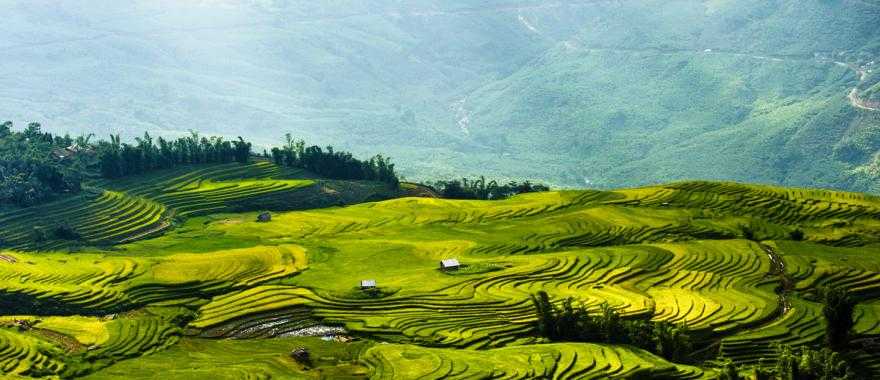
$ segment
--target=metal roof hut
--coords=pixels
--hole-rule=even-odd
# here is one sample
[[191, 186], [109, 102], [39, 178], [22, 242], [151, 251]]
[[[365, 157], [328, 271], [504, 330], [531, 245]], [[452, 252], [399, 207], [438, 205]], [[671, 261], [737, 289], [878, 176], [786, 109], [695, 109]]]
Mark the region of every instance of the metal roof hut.
[[268, 212], [263, 212], [258, 215], [257, 220], [259, 222], [267, 222], [271, 221], [272, 218], [270, 213]]
[[371, 289], [375, 289], [377, 285], [376, 284], [376, 280], [370, 279], [366, 280], [362, 280], [360, 283], [360, 287], [362, 290]]
[[445, 271], [454, 270], [458, 270], [461, 266], [458, 260], [453, 258], [454, 259], [445, 259], [440, 261], [440, 268]]

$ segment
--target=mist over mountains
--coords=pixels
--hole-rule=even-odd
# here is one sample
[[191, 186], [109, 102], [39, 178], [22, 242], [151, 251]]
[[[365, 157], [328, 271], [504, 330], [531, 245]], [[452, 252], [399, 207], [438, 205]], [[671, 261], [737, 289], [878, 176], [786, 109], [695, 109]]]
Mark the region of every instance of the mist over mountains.
[[42, 122], [48, 131], [78, 133], [179, 135], [190, 129], [233, 137], [241, 134], [267, 146], [287, 132], [322, 145], [329, 144], [364, 155], [380, 153], [392, 156], [405, 176], [416, 179], [484, 174], [500, 178], [532, 178], [560, 186], [628, 186], [695, 177], [880, 192], [880, 112], [873, 107], [880, 98], [880, 0], [767, 1], [331, 1], [0, 1], [5, 31], [0, 37], [0, 119]]

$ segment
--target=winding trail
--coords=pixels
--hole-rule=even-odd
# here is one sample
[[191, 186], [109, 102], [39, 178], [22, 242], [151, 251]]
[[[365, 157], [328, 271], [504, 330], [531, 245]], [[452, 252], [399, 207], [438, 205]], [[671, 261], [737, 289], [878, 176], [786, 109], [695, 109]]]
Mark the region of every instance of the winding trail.
[[858, 98], [858, 88], [853, 88], [847, 96], [850, 102], [853, 107], [865, 110], [872, 111], [880, 111], [880, 108], [868, 106], [864, 100]]
[[866, 71], [854, 64], [837, 61], [833, 62], [840, 66], [848, 68], [854, 71], [857, 75], [859, 80], [859, 84], [852, 88], [848, 94], [847, 97], [851, 105], [856, 108], [869, 111], [880, 111], [880, 108], [870, 106], [863, 100], [858, 97], [858, 85], [867, 79], [868, 75]]
[[794, 281], [786, 271], [785, 263], [781, 256], [770, 246], [760, 242], [756, 242], [768, 256], [771, 263], [771, 269], [768, 275], [771, 276], [776, 276], [780, 282], [780, 286], [777, 289], [778, 300], [782, 310], [780, 316], [781, 317], [788, 313], [791, 309], [791, 303], [788, 296], [794, 287]]

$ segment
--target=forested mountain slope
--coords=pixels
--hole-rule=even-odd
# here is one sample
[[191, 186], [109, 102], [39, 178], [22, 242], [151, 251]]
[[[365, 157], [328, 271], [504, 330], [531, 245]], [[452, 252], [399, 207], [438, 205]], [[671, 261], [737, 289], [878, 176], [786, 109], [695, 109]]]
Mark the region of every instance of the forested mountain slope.
[[544, 180], [556, 185], [604, 187], [650, 183], [686, 178], [726, 179], [879, 191], [880, 165], [875, 156], [880, 146], [876, 65], [880, 57], [880, 2], [875, 0], [539, 1], [252, 1], [120, 2], [82, 0], [58, 4], [46, 1], [7, 1], [0, 4], [5, 24], [0, 46], [6, 53], [0, 65], [0, 116], [20, 122], [40, 121], [51, 131], [116, 131], [121, 124], [132, 135], [145, 130], [174, 135], [192, 128], [211, 133], [260, 137], [267, 144], [288, 131], [320, 144], [330, 143], [363, 155], [388, 152], [415, 179], [475, 173]]

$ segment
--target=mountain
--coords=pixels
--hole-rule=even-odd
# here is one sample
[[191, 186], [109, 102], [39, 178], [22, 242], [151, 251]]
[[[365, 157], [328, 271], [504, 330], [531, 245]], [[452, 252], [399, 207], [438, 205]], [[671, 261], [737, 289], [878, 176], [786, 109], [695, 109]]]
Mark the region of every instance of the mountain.
[[487, 1], [221, 1], [15, 1], [0, 1], [5, 26], [0, 45], [5, 54], [0, 64], [0, 119], [42, 122], [48, 131], [132, 135], [148, 130], [153, 134], [178, 135], [190, 129], [231, 136], [243, 135], [265, 145], [276, 143], [286, 131], [320, 144], [332, 144], [365, 156], [383, 152], [393, 156], [407, 178], [418, 179], [484, 174], [503, 179], [532, 178], [560, 186], [617, 187], [693, 178], [719, 179], [880, 192], [880, 119], [877, 65], [880, 60], [880, 0], [857, 0]]

